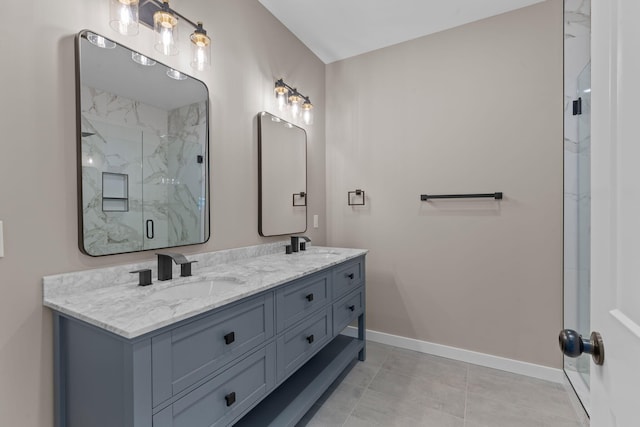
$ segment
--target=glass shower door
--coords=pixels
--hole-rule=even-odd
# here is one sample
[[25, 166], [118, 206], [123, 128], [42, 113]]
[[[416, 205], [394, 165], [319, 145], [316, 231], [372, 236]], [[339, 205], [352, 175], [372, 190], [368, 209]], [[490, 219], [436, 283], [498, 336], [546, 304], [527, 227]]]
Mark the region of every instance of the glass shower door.
[[[565, 314], [564, 322], [565, 328], [574, 329], [587, 338], [590, 333], [590, 227], [591, 220], [590, 209], [591, 200], [590, 171], [591, 152], [590, 141], [591, 84], [590, 62], [578, 76], [576, 98], [578, 102], [576, 118], [577, 130], [577, 139], [574, 151], [575, 155], [565, 155], [565, 193], [571, 197], [565, 198]], [[564, 357], [564, 368], [585, 409], [589, 412], [590, 355], [584, 354], [576, 359]]]

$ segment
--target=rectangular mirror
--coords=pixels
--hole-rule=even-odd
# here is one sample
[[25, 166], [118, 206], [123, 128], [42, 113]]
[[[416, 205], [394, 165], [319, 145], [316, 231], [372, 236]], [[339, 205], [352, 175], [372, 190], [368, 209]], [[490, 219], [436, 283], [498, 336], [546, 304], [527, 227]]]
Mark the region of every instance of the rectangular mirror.
[[79, 247], [86, 255], [97, 256], [203, 243], [209, 239], [208, 89], [204, 83], [164, 65], [90, 31], [81, 31], [76, 38], [76, 68], [78, 151]]
[[305, 232], [307, 228], [307, 196], [306, 147], [307, 139], [305, 130], [267, 112], [260, 112], [258, 116], [259, 174], [259, 235], [264, 236], [273, 236]]

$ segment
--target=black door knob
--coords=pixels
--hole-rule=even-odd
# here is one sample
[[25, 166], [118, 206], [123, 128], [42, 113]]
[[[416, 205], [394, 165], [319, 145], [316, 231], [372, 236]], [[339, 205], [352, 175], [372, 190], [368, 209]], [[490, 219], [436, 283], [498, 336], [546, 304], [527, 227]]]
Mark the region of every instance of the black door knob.
[[591, 354], [595, 364], [600, 365], [604, 364], [604, 347], [601, 335], [597, 332], [592, 332], [590, 338], [591, 339], [585, 339], [574, 330], [568, 329], [563, 329], [559, 335], [559, 345], [561, 350], [566, 356], [573, 357], [577, 357], [584, 353]]

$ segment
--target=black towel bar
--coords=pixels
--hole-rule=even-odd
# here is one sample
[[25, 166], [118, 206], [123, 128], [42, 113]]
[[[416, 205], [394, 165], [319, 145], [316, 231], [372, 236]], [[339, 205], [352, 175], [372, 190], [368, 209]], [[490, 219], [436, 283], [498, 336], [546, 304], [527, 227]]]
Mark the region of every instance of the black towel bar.
[[496, 192], [494, 193], [490, 193], [468, 194], [460, 194], [438, 195], [432, 195], [422, 194], [420, 197], [421, 201], [427, 201], [431, 199], [448, 199], [471, 198], [493, 198], [497, 200], [503, 199], [503, 192]]

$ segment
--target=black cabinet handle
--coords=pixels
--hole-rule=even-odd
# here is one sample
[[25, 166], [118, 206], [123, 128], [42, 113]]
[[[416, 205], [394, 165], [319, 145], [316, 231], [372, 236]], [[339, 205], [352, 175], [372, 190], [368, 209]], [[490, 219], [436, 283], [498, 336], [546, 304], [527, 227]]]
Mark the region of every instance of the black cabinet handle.
[[349, 308], [349, 310], [353, 312], [354, 310], [355, 312], [355, 305], [351, 305], [347, 308]]
[[225, 396], [226, 406], [228, 407], [235, 403], [236, 401], [236, 393], [234, 392], [231, 393]]
[[224, 336], [225, 344], [228, 345], [234, 342], [235, 340], [235, 334], [234, 332], [230, 332]]
[[352, 273], [346, 274], [345, 272], [345, 277], [350, 278], [348, 279], [353, 280], [355, 276], [354, 273]]
[[315, 294], [311, 293], [307, 295], [306, 296], [305, 298], [310, 302], [314, 300], [314, 295]]
[[146, 221], [146, 237], [149, 239], [153, 239], [154, 237], [154, 224], [153, 220], [150, 219]]
[[314, 342], [314, 336], [313, 334], [309, 336], [306, 339], [308, 342], [310, 344]]

